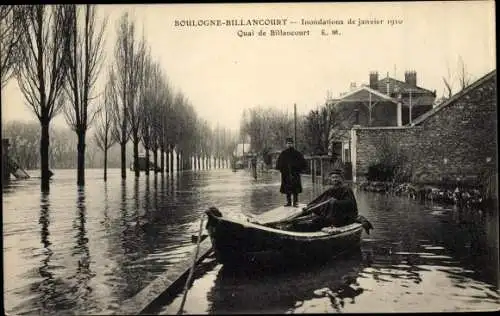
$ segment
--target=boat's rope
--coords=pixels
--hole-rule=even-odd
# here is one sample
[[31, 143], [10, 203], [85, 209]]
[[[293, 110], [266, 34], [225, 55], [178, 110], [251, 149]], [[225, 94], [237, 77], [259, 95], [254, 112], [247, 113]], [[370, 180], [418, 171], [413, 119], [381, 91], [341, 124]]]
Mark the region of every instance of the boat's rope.
[[203, 224], [205, 215], [202, 215], [202, 217], [200, 221], [200, 228], [198, 234], [197, 243], [193, 258], [193, 260], [188, 277], [185, 284], [183, 296], [181, 304], [177, 314], [182, 316], [183, 310], [183, 309], [186, 299], [189, 286], [190, 283], [193, 275], [194, 269], [198, 255], [199, 251], [199, 247], [201, 239], [201, 236], [203, 228]]

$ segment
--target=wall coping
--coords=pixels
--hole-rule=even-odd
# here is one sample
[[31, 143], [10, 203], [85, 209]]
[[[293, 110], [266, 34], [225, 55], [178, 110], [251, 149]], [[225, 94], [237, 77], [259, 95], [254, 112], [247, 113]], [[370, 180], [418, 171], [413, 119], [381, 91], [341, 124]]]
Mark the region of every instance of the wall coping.
[[421, 129], [424, 127], [420, 126], [416, 126], [412, 125], [413, 126], [385, 126], [369, 127], [353, 126], [353, 128], [351, 129], [358, 130], [397, 130], [416, 129]]
[[451, 104], [455, 103], [468, 94], [478, 88], [485, 83], [490, 79], [496, 76], [496, 68], [489, 72], [468, 86], [462, 90], [454, 94], [453, 96], [427, 112], [424, 113], [413, 121], [413, 124], [420, 124], [426, 121], [430, 117], [434, 115]]

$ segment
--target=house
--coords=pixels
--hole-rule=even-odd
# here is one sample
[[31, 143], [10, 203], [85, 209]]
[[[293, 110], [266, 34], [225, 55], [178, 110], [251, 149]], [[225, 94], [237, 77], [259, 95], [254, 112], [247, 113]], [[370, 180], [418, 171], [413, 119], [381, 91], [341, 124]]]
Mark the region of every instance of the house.
[[248, 165], [249, 161], [249, 155], [251, 155], [251, 145], [248, 143], [240, 143], [238, 144], [237, 144], [233, 152], [232, 165], [234, 170], [235, 169], [241, 169]]
[[335, 107], [338, 117], [334, 120], [339, 123], [331, 130], [333, 142], [331, 151], [339, 156], [343, 162], [347, 163], [346, 167], [350, 169], [351, 143], [349, 130], [354, 126], [379, 127], [401, 126], [410, 124], [418, 117], [432, 109], [436, 96], [436, 92], [417, 86], [417, 73], [413, 71], [406, 71], [404, 82], [390, 77], [388, 73], [385, 78], [379, 79], [378, 71], [369, 73], [369, 84], [357, 87], [351, 83], [351, 91], [342, 94], [340, 98], [327, 100], [327, 105]]
[[497, 174], [497, 121], [496, 68], [447, 100], [415, 119], [411, 125], [384, 127], [373, 127], [355, 126], [351, 131], [351, 154], [353, 181], [357, 182], [365, 180], [369, 167], [387, 152], [384, 143], [395, 146], [395, 152], [401, 157], [405, 158], [405, 169], [411, 172], [411, 181], [415, 183], [437, 183], [451, 181], [478, 181], [483, 174]]
[[238, 144], [237, 144], [233, 152], [233, 155], [236, 157], [242, 157], [246, 154], [248, 154], [251, 150], [251, 145], [248, 143], [240, 143]]

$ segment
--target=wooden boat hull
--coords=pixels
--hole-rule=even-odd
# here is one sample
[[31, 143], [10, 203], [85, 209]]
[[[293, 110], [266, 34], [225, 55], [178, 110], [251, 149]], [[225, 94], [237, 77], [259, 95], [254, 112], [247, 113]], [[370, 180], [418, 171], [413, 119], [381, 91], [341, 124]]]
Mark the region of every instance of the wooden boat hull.
[[255, 262], [266, 262], [271, 263], [287, 261], [293, 262], [298, 260], [302, 262], [310, 260], [315, 261], [326, 259], [352, 249], [359, 248], [363, 227], [361, 223], [355, 223], [338, 229], [334, 232], [291, 232], [265, 226], [241, 219], [234, 219], [222, 216], [217, 216], [220, 212], [215, 212], [207, 211], [208, 218], [207, 229], [218, 261], [226, 265], [238, 265]]

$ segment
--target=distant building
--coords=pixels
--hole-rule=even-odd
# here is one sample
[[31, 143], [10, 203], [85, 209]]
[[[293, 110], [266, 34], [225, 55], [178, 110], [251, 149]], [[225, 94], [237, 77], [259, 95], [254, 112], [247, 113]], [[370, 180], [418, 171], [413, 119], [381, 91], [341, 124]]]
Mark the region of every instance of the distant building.
[[237, 144], [233, 152], [233, 158], [232, 162], [233, 168], [238, 169], [244, 168], [249, 165], [251, 156], [253, 156], [254, 155], [251, 150], [252, 149], [250, 144], [248, 143], [241, 143]]
[[349, 92], [342, 94], [338, 99], [329, 99], [326, 103], [337, 108], [339, 117], [336, 119], [342, 123], [336, 125], [334, 133], [331, 151], [340, 156], [343, 163], [350, 163], [351, 152], [350, 145], [350, 135], [349, 130], [355, 125], [366, 127], [386, 127], [407, 125], [423, 114], [432, 109], [436, 98], [436, 92], [417, 86], [417, 73], [413, 71], [406, 71], [404, 81], [389, 77], [389, 73], [385, 78], [379, 79], [378, 71], [369, 73], [369, 84], [363, 84], [356, 88], [356, 85], [351, 83]]
[[[410, 111], [411, 113], [411, 121], [433, 108], [436, 97], [436, 92], [417, 86], [417, 72], [408, 70], [405, 74], [405, 81], [401, 81], [388, 76], [380, 80], [377, 72], [371, 72], [369, 75], [369, 85], [364, 84], [357, 88], [355, 84], [351, 83], [349, 92], [343, 94], [340, 98], [327, 100], [329, 104], [333, 104], [343, 112], [344, 119], [348, 125], [356, 124], [362, 126], [398, 126], [410, 124]], [[356, 123], [355, 110], [358, 110], [358, 120]]]
[[412, 126], [388, 127], [358, 127], [351, 130], [352, 165], [355, 182], [364, 181], [367, 177], [369, 166], [377, 162], [379, 158], [387, 153], [383, 143], [397, 144], [400, 157], [406, 157], [405, 168], [411, 175], [411, 182], [422, 183], [478, 182], [485, 175], [497, 176], [498, 172], [497, 139], [498, 126], [497, 117], [498, 116], [496, 68], [462, 90], [413, 121]]
[[235, 150], [233, 151], [233, 155], [236, 157], [242, 157], [247, 154], [250, 153], [251, 149], [251, 145], [248, 143], [239, 143], [241, 144], [237, 144]]

